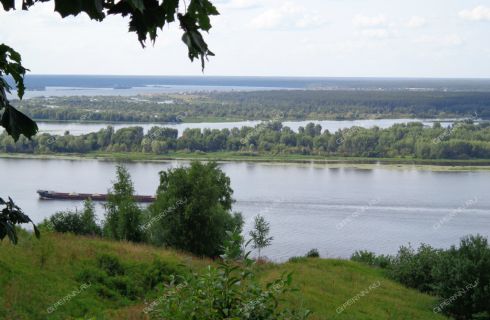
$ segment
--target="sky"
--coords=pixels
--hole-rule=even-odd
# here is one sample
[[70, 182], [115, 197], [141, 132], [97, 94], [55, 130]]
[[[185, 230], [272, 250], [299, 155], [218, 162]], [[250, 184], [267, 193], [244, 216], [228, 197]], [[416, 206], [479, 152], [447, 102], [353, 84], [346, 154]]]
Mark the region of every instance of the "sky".
[[[490, 0], [239, 0], [213, 0], [222, 15], [212, 18], [213, 28], [205, 37], [216, 57], [211, 57], [203, 75], [250, 76], [311, 76], [334, 77], [423, 77], [490, 78]], [[189, 63], [185, 45], [180, 41], [181, 33], [176, 25], [166, 27], [161, 32], [154, 46], [140, 47], [135, 34], [127, 31], [128, 20], [121, 17], [109, 17], [102, 23], [92, 21], [84, 14], [63, 19], [53, 11], [55, 5], [51, 2], [37, 4], [28, 11], [0, 12], [0, 41], [13, 47], [22, 54], [24, 64], [34, 74], [102, 74], [125, 75], [202, 75], [199, 62]]]

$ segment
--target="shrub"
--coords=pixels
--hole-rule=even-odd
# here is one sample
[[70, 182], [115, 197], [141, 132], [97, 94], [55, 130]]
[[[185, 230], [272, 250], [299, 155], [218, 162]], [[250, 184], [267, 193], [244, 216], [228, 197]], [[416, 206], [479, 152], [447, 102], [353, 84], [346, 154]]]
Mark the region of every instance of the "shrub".
[[78, 275], [76, 280], [82, 283], [104, 283], [108, 275], [104, 271], [94, 267], [85, 267]]
[[458, 319], [471, 319], [477, 314], [486, 312], [487, 318], [490, 318], [490, 248], [487, 239], [479, 235], [462, 238], [458, 249], [453, 245], [449, 250], [445, 251], [438, 263], [434, 266], [433, 273], [435, 284], [434, 292], [442, 298], [442, 303], [437, 306], [434, 310], [442, 311]]
[[490, 319], [490, 247], [486, 238], [478, 236], [469, 236], [462, 239], [458, 248], [454, 246], [447, 250], [439, 250], [423, 244], [416, 251], [411, 247], [401, 247], [395, 257], [385, 256], [376, 256], [373, 252], [363, 251], [357, 251], [350, 259], [375, 266], [386, 265], [391, 277], [409, 287], [415, 288], [423, 292], [435, 294], [442, 299], [438, 305], [434, 307], [434, 312], [442, 312], [458, 319], [471, 319], [475, 318]]
[[393, 278], [409, 287], [415, 288], [423, 292], [430, 292], [434, 289], [435, 281], [432, 272], [433, 266], [438, 263], [441, 258], [442, 250], [435, 249], [428, 245], [422, 244], [416, 252], [412, 247], [401, 247], [398, 252], [398, 253], [393, 259], [390, 269], [390, 273]]
[[382, 268], [387, 268], [391, 266], [393, 258], [391, 256], [385, 255], [377, 255], [374, 253], [369, 251], [363, 250], [359, 250], [361, 251], [357, 251], [351, 256], [351, 260], [354, 261], [372, 266], [374, 266]]
[[51, 216], [48, 220], [43, 223], [41, 227], [45, 225], [50, 226], [54, 231], [64, 233], [71, 232], [75, 234], [80, 234], [83, 227], [80, 216], [77, 212], [66, 211], [62, 212], [58, 212]]
[[146, 288], [150, 290], [154, 289], [158, 284], [169, 283], [171, 279], [171, 275], [182, 274], [183, 272], [181, 269], [174, 265], [158, 260], [154, 260], [153, 262], [147, 269], [144, 273], [144, 278], [143, 280]]
[[354, 252], [350, 259], [353, 261], [373, 266], [375, 265], [375, 260], [376, 256], [375, 253], [365, 250], [361, 250]]
[[56, 213], [48, 219], [43, 222], [42, 226], [57, 232], [65, 233], [70, 232], [79, 235], [101, 235], [101, 229], [96, 222], [95, 211], [93, 203], [90, 199], [84, 202], [84, 208], [82, 212], [74, 212], [68, 211]]
[[110, 299], [114, 299], [120, 296], [132, 300], [136, 300], [146, 296], [160, 284], [164, 285], [169, 283], [171, 279], [171, 275], [179, 275], [184, 274], [181, 268], [155, 259], [151, 264], [145, 263], [130, 265], [121, 263], [117, 256], [107, 254], [103, 254], [96, 257], [95, 265], [86, 266], [77, 276], [77, 280], [82, 283], [89, 283], [94, 284], [95, 291], [101, 298]]
[[104, 271], [110, 276], [124, 275], [125, 271], [124, 268], [117, 257], [112, 255], [107, 254], [103, 254], [97, 257], [97, 264], [100, 269]]
[[311, 249], [311, 250], [307, 252], [306, 257], [309, 258], [319, 258], [320, 256], [318, 249]]
[[288, 259], [288, 262], [294, 263], [298, 263], [307, 261], [307, 258], [303, 256], [304, 257], [298, 256], [293, 256]]
[[[159, 300], [158, 310], [154, 310], [153, 304], [144, 309], [146, 313], [152, 313], [157, 318], [161, 319], [184, 320], [194, 319], [205, 320], [223, 320], [227, 319], [240, 320], [303, 320], [308, 318], [310, 311], [299, 309], [291, 309], [286, 306], [278, 306], [281, 296], [291, 291], [292, 279], [291, 274], [284, 274], [278, 279], [263, 286], [256, 280], [255, 267], [255, 262], [248, 258], [249, 252], [242, 261], [236, 261], [228, 258], [226, 254], [218, 267], [209, 266], [204, 274], [193, 274], [185, 279], [177, 286], [174, 280], [167, 288], [165, 297]], [[224, 248], [226, 253], [228, 248]]]

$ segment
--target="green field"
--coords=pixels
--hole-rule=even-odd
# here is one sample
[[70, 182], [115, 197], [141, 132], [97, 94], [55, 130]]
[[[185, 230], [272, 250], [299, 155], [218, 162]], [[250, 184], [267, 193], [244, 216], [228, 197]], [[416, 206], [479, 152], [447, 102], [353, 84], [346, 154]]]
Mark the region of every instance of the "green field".
[[[153, 261], [158, 260], [169, 268], [177, 268], [191, 269], [198, 272], [211, 262], [172, 251], [149, 246], [76, 236], [67, 234], [51, 234], [44, 231], [40, 240], [36, 239], [24, 232], [17, 247], [6, 241], [0, 242], [0, 319], [12, 320], [63, 319], [148, 319], [143, 312], [146, 303], [150, 303], [161, 295], [163, 289], [159, 287], [145, 293], [144, 298], [129, 299], [123, 295], [109, 294], [108, 289], [94, 283], [57, 307], [50, 315], [47, 310], [83, 284], [80, 279], [80, 274], [88, 270], [95, 270], [97, 258], [103, 254], [109, 254], [117, 257], [126, 267], [125, 281], [130, 282], [144, 274], [146, 269]], [[261, 278], [265, 280], [274, 277], [287, 270], [294, 272], [294, 284], [301, 290], [287, 297], [286, 303], [292, 305], [301, 305], [314, 311], [311, 320], [328, 319], [362, 320], [367, 319], [446, 319], [442, 316], [433, 313], [432, 309], [436, 303], [436, 298], [406, 288], [388, 279], [382, 271], [349, 261], [341, 260], [309, 258], [283, 264], [263, 264], [258, 267]], [[336, 309], [374, 283], [378, 285], [342, 312], [337, 314]]]

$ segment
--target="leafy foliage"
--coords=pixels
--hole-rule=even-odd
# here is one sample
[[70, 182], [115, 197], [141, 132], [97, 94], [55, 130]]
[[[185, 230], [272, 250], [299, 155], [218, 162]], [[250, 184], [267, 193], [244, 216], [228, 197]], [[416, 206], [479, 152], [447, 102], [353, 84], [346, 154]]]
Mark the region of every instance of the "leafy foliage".
[[270, 228], [270, 224], [266, 221], [264, 217], [258, 214], [254, 219], [254, 228], [248, 233], [251, 237], [252, 241], [252, 246], [254, 249], [258, 249], [259, 260], [261, 256], [261, 250], [268, 246], [272, 243], [273, 237], [269, 237]]
[[[206, 57], [214, 55], [209, 49], [202, 35], [202, 31], [208, 32], [211, 28], [210, 16], [220, 14], [215, 6], [208, 0], [190, 0], [189, 5], [185, 7], [186, 2], [182, 1], [184, 5], [183, 12], [179, 12], [180, 0], [123, 0], [119, 1], [109, 0], [54, 0], [55, 10], [64, 18], [71, 15], [76, 16], [81, 13], [86, 13], [92, 20], [103, 21], [109, 15], [120, 15], [124, 17], [129, 17], [129, 32], [136, 32], [139, 42], [144, 46], [148, 39], [153, 42], [156, 41], [158, 30], [163, 30], [164, 26], [178, 20], [184, 33], [182, 39], [188, 48], [190, 60], [200, 58], [204, 70]], [[23, 0], [22, 9], [27, 10], [38, 2], [46, 2], [50, 0]], [[0, 0], [6, 12], [15, 8], [15, 2], [11, 0]]]
[[236, 152], [236, 155], [252, 156], [263, 155], [298, 155], [356, 157], [423, 159], [453, 159], [457, 160], [474, 159], [490, 159], [490, 124], [486, 123], [479, 124], [460, 122], [447, 129], [440, 126], [426, 127], [421, 123], [397, 124], [385, 129], [375, 127], [369, 129], [357, 127], [332, 132], [322, 129], [320, 125], [310, 123], [296, 132], [278, 122], [272, 122], [265, 126], [247, 127], [227, 129], [186, 129], [179, 137], [177, 129], [158, 127], [153, 127], [145, 135], [141, 127], [124, 128], [114, 132], [113, 126], [96, 132], [78, 136], [67, 134], [62, 136], [47, 134], [36, 136], [32, 141], [22, 138], [16, 143], [6, 134], [0, 134], [0, 152], [39, 153], [47, 154], [52, 153], [127, 152], [142, 152], [160, 155], [175, 152]]
[[365, 251], [358, 251], [353, 255], [352, 260], [372, 265], [385, 267], [391, 277], [409, 287], [415, 288], [421, 291], [434, 294], [441, 298], [440, 303], [434, 307], [434, 312], [441, 312], [449, 315], [457, 319], [474, 319], [478, 315], [483, 319], [490, 317], [490, 247], [486, 238], [478, 235], [463, 238], [458, 247], [454, 246], [447, 250], [435, 249], [427, 245], [422, 245], [416, 250], [411, 247], [401, 247], [396, 256], [377, 256], [373, 253]]
[[353, 262], [354, 261], [366, 264], [372, 266], [374, 266], [382, 268], [386, 268], [390, 266], [392, 262], [393, 258], [391, 256], [385, 255], [377, 255], [373, 252], [372, 252], [365, 250], [358, 250], [360, 251], [356, 251], [350, 258]]
[[6, 92], [10, 93], [12, 88], [3, 76], [6, 75], [10, 76], [14, 79], [17, 89], [17, 94], [19, 98], [22, 98], [25, 88], [23, 79], [27, 69], [22, 66], [20, 54], [11, 48], [4, 44], [0, 44], [0, 110], [4, 109], [2, 116], [0, 120], [0, 125], [4, 127], [9, 135], [10, 135], [17, 141], [20, 135], [22, 134], [29, 138], [36, 134], [38, 130], [38, 128], [35, 122], [12, 106], [7, 97]]
[[444, 304], [442, 311], [458, 319], [472, 319], [478, 314], [482, 315], [486, 313], [487, 319], [490, 318], [490, 247], [487, 239], [479, 235], [462, 238], [459, 247], [453, 246], [448, 250], [441, 254], [439, 261], [433, 266], [432, 273], [434, 280], [434, 292], [445, 301], [452, 301], [447, 305]]
[[116, 171], [117, 178], [113, 185], [112, 191], [110, 189], [108, 200], [106, 206], [106, 218], [104, 226], [104, 233], [109, 237], [118, 240], [124, 240], [138, 242], [143, 241], [143, 232], [141, 231], [142, 213], [134, 198], [134, 189], [129, 172], [124, 166], [118, 164]]
[[226, 231], [241, 230], [243, 222], [241, 215], [236, 213], [232, 215], [231, 210], [233, 201], [232, 196], [233, 191], [230, 185], [230, 179], [220, 170], [215, 162], [211, 162], [204, 164], [200, 162], [192, 162], [189, 167], [183, 167], [160, 172], [160, 184], [157, 191], [157, 199], [150, 207], [151, 218], [150, 241], [155, 244], [168, 246], [196, 254], [200, 256], [216, 257], [223, 253], [222, 248], [226, 238]]
[[82, 212], [74, 212], [68, 211], [62, 212], [58, 212], [42, 223], [41, 226], [57, 232], [70, 232], [79, 235], [101, 235], [101, 229], [96, 220], [94, 204], [90, 199], [84, 202], [84, 208]]
[[[264, 287], [257, 281], [254, 261], [248, 258], [249, 252], [245, 256], [242, 262], [228, 258], [234, 255], [229, 253], [229, 249], [225, 248], [225, 254], [217, 267], [209, 266], [204, 273], [179, 278], [175, 277], [167, 287], [165, 296], [160, 305], [155, 307], [152, 314], [154, 319], [192, 320], [223, 320], [227, 319], [242, 320], [306, 320], [311, 312], [307, 310], [289, 308], [281, 304], [283, 295], [292, 291], [292, 273], [283, 273], [281, 277], [268, 283]], [[175, 283], [177, 279], [182, 279], [179, 284]]]
[[318, 258], [320, 257], [320, 253], [319, 253], [318, 249], [314, 248], [314, 249], [309, 250], [305, 256], [305, 257], [310, 258]]
[[16, 229], [16, 225], [21, 224], [28, 223], [32, 223], [36, 237], [39, 238], [40, 236], [39, 230], [29, 217], [23, 213], [22, 209], [17, 206], [9, 196], [8, 202], [0, 198], [0, 206], [5, 206], [0, 212], [0, 241], [4, 239], [6, 235], [13, 244], [17, 244], [18, 240]]
[[164, 283], [169, 283], [172, 275], [181, 275], [184, 271], [176, 265], [156, 259], [151, 263], [124, 263], [116, 256], [112, 254], [101, 254], [96, 257], [96, 263], [84, 267], [77, 275], [77, 280], [81, 283], [90, 283], [94, 285], [97, 296], [105, 300], [118, 300], [125, 298], [131, 301], [139, 300], [146, 296], [150, 296], [157, 288], [162, 287]]
[[439, 261], [442, 250], [435, 249], [428, 245], [422, 244], [416, 251], [411, 247], [402, 246], [393, 260], [390, 272], [393, 278], [410, 287], [415, 288], [423, 292], [431, 292], [434, 288], [434, 278], [432, 274], [432, 269]]

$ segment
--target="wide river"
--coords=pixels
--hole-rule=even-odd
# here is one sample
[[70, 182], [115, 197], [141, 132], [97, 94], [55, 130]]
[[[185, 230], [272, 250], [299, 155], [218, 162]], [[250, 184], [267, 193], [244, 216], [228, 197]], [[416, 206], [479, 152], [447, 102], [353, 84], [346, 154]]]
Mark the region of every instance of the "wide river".
[[[245, 230], [247, 234], [256, 213], [264, 215], [271, 224], [273, 244], [263, 252], [271, 259], [282, 261], [294, 255], [302, 255], [312, 248], [318, 248], [322, 256], [348, 258], [355, 250], [366, 249], [379, 253], [395, 253], [400, 245], [425, 243], [438, 247], [447, 247], [458, 242], [461, 236], [478, 233], [490, 237], [490, 171], [457, 172], [425, 171], [408, 166], [398, 167], [373, 166], [368, 168], [340, 167], [316, 164], [268, 164], [239, 162], [219, 164], [231, 179], [235, 200], [234, 210], [242, 212], [246, 221]], [[58, 160], [10, 159], [0, 158], [0, 169], [2, 179], [0, 185], [0, 196], [5, 197], [10, 196], [37, 222], [59, 210], [81, 208], [81, 202], [39, 200], [35, 190], [40, 189], [73, 192], [105, 193], [114, 177], [116, 162], [91, 160]], [[154, 194], [158, 183], [158, 171], [187, 164], [180, 160], [158, 163], [126, 163], [133, 178], [137, 194]], [[99, 205], [98, 210], [101, 217], [104, 209]]]
[[[145, 132], [154, 126], [162, 126], [177, 129], [180, 136], [186, 128], [190, 128], [211, 129], [240, 128], [245, 126], [254, 127], [262, 121], [240, 121], [238, 122], [213, 122], [191, 123], [166, 124], [146, 123], [117, 123], [113, 124], [103, 123], [49, 122], [38, 122], [39, 129], [41, 133], [47, 133], [61, 135], [67, 130], [73, 135], [80, 135], [98, 131], [105, 128], [109, 125], [113, 126], [116, 130], [126, 127], [137, 126], [143, 127]], [[300, 126], [304, 127], [310, 122], [321, 125], [323, 130], [328, 130], [331, 132], [335, 132], [340, 129], [350, 128], [354, 126], [369, 128], [376, 126], [383, 128], [388, 128], [397, 123], [422, 122], [424, 125], [431, 126], [435, 120], [413, 119], [375, 119], [371, 120], [346, 120], [340, 121], [336, 120], [306, 121], [282, 121], [283, 125], [288, 127], [297, 132]], [[444, 126], [449, 126], [454, 120], [443, 119], [438, 121]]]

